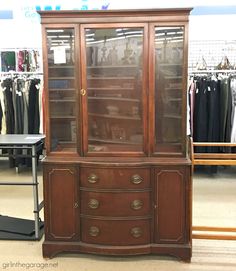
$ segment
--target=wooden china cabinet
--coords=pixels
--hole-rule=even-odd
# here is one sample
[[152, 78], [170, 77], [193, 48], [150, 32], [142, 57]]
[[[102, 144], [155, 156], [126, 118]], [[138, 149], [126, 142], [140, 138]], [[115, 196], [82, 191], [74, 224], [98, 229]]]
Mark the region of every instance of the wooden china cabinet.
[[46, 138], [47, 157], [43, 160], [43, 167], [45, 214], [45, 240], [43, 244], [43, 257], [52, 257], [60, 252], [74, 252], [113, 255], [163, 254], [175, 256], [185, 261], [191, 261], [191, 195], [192, 191], [191, 170], [191, 162], [186, 151], [186, 106], [188, 38], [188, 18], [190, 9], [162, 9], [156, 10], [71, 11], [40, 11], [42, 25], [45, 84]]

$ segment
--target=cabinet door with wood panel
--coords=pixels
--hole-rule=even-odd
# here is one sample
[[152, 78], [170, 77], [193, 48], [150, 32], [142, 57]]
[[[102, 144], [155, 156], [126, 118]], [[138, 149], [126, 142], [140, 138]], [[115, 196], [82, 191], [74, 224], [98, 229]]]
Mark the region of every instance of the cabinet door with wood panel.
[[79, 207], [77, 195], [78, 186], [77, 179], [77, 170], [75, 167], [66, 165], [64, 166], [53, 165], [47, 166], [45, 164], [44, 173], [44, 200], [45, 222], [45, 234], [48, 240], [58, 240], [69, 241], [78, 239], [79, 227]]
[[155, 170], [155, 177], [154, 181], [155, 193], [155, 200], [154, 204], [155, 210], [155, 234], [154, 238], [156, 243], [161, 243], [172, 244], [170, 243], [182, 244], [188, 242], [189, 238], [189, 226], [190, 214], [188, 211], [187, 206], [189, 206], [190, 186], [189, 180], [190, 178], [190, 168], [183, 166], [158, 166]]

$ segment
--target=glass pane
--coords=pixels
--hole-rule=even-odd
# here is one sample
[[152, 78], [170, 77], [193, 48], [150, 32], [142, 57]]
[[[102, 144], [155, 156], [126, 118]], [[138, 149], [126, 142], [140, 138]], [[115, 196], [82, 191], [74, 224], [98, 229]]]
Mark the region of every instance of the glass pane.
[[75, 91], [74, 43], [74, 29], [47, 29], [48, 66], [48, 82], [50, 121], [50, 129], [51, 151], [65, 151], [76, 152], [76, 120], [75, 122], [76, 114]]
[[114, 152], [143, 151], [143, 147], [142, 86], [142, 78], [143, 34], [143, 28], [105, 28], [103, 29], [86, 29], [87, 68], [88, 111], [88, 147], [89, 151], [98, 152]]
[[183, 35], [184, 31], [183, 27], [156, 27], [155, 30], [155, 114], [156, 152], [181, 152], [182, 130], [182, 100], [183, 90], [182, 79], [183, 57]]

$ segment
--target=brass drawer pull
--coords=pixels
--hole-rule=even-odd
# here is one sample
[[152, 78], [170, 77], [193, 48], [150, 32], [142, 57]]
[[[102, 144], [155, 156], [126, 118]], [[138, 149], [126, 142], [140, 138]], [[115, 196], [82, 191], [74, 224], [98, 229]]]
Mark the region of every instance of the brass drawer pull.
[[97, 175], [92, 173], [92, 175], [91, 173], [88, 177], [88, 182], [92, 184], [96, 183], [98, 180], [99, 179]]
[[99, 228], [95, 226], [91, 226], [89, 230], [89, 235], [93, 237], [94, 237], [98, 236], [100, 232]]
[[141, 176], [137, 174], [133, 175], [131, 178], [131, 182], [134, 184], [140, 184], [143, 180]]
[[134, 210], [138, 210], [142, 208], [143, 206], [143, 202], [140, 200], [134, 200], [131, 204], [131, 208]]
[[99, 201], [96, 199], [90, 199], [88, 203], [89, 208], [93, 209], [97, 209], [99, 206]]
[[142, 229], [139, 227], [133, 227], [130, 232], [131, 232], [131, 234], [133, 237], [138, 238], [142, 236]]

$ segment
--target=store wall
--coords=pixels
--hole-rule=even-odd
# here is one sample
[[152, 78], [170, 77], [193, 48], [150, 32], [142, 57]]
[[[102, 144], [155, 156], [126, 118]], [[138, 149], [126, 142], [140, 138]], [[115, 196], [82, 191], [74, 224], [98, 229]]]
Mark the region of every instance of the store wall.
[[[236, 31], [231, 30], [235, 24], [236, 18], [236, 5], [235, 0], [214, 0], [178, 0], [180, 1], [168, 0], [162, 1], [150, 0], [136, 1], [134, 6], [134, 1], [120, 0], [55, 0], [9, 0], [7, 1], [1, 1], [0, 10], [0, 33], [1, 37], [0, 50], [4, 49], [25, 48], [41, 48], [41, 32], [40, 19], [37, 10], [48, 10], [87, 9], [131, 9], [135, 8], [139, 9], [150, 8], [168, 8], [193, 7], [190, 18], [189, 39], [191, 41], [223, 40], [228, 41], [236, 40]], [[236, 50], [236, 45], [233, 45], [232, 51]]]

